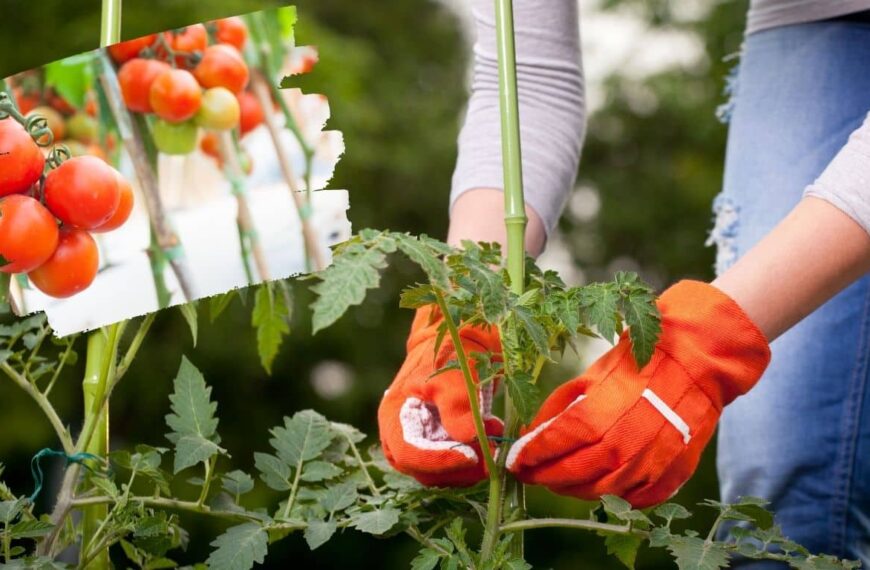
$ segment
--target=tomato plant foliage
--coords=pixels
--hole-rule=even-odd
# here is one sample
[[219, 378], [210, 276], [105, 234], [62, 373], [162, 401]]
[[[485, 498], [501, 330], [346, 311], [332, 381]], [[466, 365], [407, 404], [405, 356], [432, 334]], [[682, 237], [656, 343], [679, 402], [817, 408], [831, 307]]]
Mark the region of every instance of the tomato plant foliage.
[[[471, 568], [481, 570], [532, 568], [516, 547], [521, 532], [553, 526], [600, 534], [610, 555], [631, 569], [641, 548], [666, 548], [680, 570], [718, 570], [738, 556], [780, 561], [795, 569], [851, 569], [859, 564], [813, 554], [784, 537], [762, 499], [746, 498], [733, 505], [708, 500], [700, 506], [719, 514], [705, 536], [691, 529], [690, 511], [672, 502], [641, 513], [619, 497], [605, 496], [585, 519], [530, 518], [509, 508], [500, 522], [493, 551], [481, 553], [471, 531], [487, 524], [488, 493], [485, 485], [458, 489], [428, 488], [391, 468], [377, 445], [368, 445], [366, 435], [350, 425], [334, 422], [312, 410], [298, 411], [264, 434], [261, 444], [254, 444], [252, 473], [234, 467], [232, 458], [252, 451], [226, 448], [220, 437], [219, 406], [206, 379], [191, 360], [183, 358], [175, 378], [165, 418], [169, 448], [157, 441], [110, 453], [108, 457], [83, 459], [75, 455], [79, 446], [48, 399], [62, 367], [76, 360], [72, 339], [53, 340], [43, 317], [37, 316], [0, 326], [0, 371], [34, 399], [56, 431], [70, 471], [52, 515], [36, 513], [34, 503], [0, 481], [0, 556], [9, 567], [68, 568], [58, 555], [81, 539], [77, 513], [99, 505], [107, 508], [89, 542], [79, 545], [81, 567], [109, 548], [125, 556], [133, 568], [172, 568], [188, 539], [179, 514], [218, 518], [224, 525], [202, 566], [219, 570], [245, 570], [267, 562], [270, 544], [299, 532], [311, 549], [320, 548], [338, 533], [359, 532], [385, 539], [403, 533], [418, 541], [421, 549], [409, 563], [414, 570]], [[335, 249], [334, 264], [317, 275], [313, 313], [315, 330], [326, 328], [377, 286], [391, 254], [401, 253], [420, 266], [426, 278], [402, 292], [401, 305], [412, 309], [434, 303], [446, 309], [446, 323], [488, 323], [502, 328], [503, 362], [472, 354], [481, 380], [501, 378], [522, 417], [535, 414], [540, 396], [536, 381], [542, 367], [586, 336], [601, 336], [612, 341], [617, 334], [629, 334], [637, 362], [649, 361], [661, 326], [653, 292], [633, 274], [619, 274], [610, 282], [569, 288], [555, 273], [541, 270], [529, 259], [525, 294], [513, 294], [496, 245], [467, 243], [458, 249], [424, 236], [366, 230]], [[260, 285], [255, 294], [254, 319], [264, 364], [272, 361], [285, 334], [290, 302], [282, 283]], [[113, 388], [130, 364], [143, 335], [141, 324], [109, 385]], [[273, 501], [265, 508], [247, 498], [257, 486], [270, 490]], [[211, 315], [217, 317], [236, 293], [212, 299]]]

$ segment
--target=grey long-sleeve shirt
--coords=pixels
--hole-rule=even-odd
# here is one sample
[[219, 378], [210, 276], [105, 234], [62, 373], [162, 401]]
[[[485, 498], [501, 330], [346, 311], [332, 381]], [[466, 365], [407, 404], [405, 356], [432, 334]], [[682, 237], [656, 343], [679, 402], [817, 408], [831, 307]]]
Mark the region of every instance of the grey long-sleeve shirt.
[[[576, 0], [514, 0], [514, 6], [525, 194], [527, 204], [540, 215], [548, 233], [553, 229], [564, 207], [575, 180], [585, 128], [584, 87], [579, 41], [578, 5]], [[462, 193], [475, 188], [503, 188], [498, 91], [498, 80], [493, 0], [471, 0], [478, 35], [474, 47], [474, 74], [466, 118], [459, 139], [459, 153], [452, 186], [451, 206]], [[858, 129], [816, 182], [806, 190], [806, 194], [826, 200], [846, 213], [870, 233], [870, 118], [869, 114], [867, 121]], [[752, 0], [746, 32], [751, 33], [777, 26], [828, 18], [870, 8], [870, 0]]]

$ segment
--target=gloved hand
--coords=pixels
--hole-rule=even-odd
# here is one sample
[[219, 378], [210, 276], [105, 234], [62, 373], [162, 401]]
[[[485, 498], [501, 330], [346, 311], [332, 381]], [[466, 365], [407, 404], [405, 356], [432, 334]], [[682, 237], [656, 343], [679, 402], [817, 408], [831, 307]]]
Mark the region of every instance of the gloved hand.
[[638, 371], [626, 333], [617, 345], [579, 377], [563, 385], [551, 394], [521, 438], [510, 448], [506, 466], [523, 482], [545, 485], [555, 492], [592, 501], [607, 493], [623, 497], [637, 509], [668, 501], [694, 472], [702, 452], [714, 432], [723, 407], [753, 387], [770, 361], [770, 352], [765, 336], [731, 298], [709, 284], [684, 280], [667, 290], [657, 302], [662, 316], [662, 334], [650, 362]]
[[[488, 477], [476, 434], [465, 382], [461, 370], [451, 370], [432, 376], [434, 372], [456, 357], [456, 352], [449, 336], [445, 337], [436, 356], [434, 351], [439, 325], [443, 318], [439, 309], [427, 307], [417, 311], [407, 344], [407, 357], [392, 384], [385, 393], [378, 411], [380, 438], [386, 458], [399, 471], [415, 478], [426, 486], [468, 486]], [[477, 378], [471, 353], [494, 353], [493, 360], [499, 357], [501, 347], [497, 331], [478, 327], [461, 327], [460, 335], [464, 349], [469, 357], [473, 375]], [[478, 393], [487, 435], [500, 436], [504, 430], [501, 420], [490, 414], [494, 384], [487, 383]]]

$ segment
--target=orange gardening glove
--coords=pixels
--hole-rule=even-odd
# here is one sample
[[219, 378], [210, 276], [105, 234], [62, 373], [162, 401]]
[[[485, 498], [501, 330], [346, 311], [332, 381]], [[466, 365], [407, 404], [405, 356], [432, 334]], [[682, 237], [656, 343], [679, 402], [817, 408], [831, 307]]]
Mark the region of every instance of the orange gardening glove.
[[[481, 455], [464, 378], [460, 370], [449, 370], [432, 377], [434, 372], [458, 357], [449, 336], [445, 337], [436, 355], [434, 351], [442, 314], [437, 308], [426, 307], [417, 311], [407, 344], [407, 357], [392, 384], [385, 393], [378, 411], [380, 438], [386, 458], [399, 471], [413, 477], [425, 485], [436, 486], [469, 486], [487, 477], [487, 472]], [[496, 330], [477, 327], [461, 327], [460, 335], [464, 349], [469, 358], [476, 382], [477, 375], [471, 354], [490, 352], [499, 357], [501, 346]], [[490, 414], [494, 384], [488, 382], [478, 393], [487, 434], [499, 437], [503, 431], [502, 421]]]
[[557, 493], [594, 501], [606, 493], [623, 497], [637, 509], [664, 502], [674, 495], [695, 471], [702, 452], [714, 432], [723, 407], [753, 387], [769, 363], [770, 353], [765, 336], [731, 298], [709, 284], [685, 280], [668, 289], [657, 302], [663, 321], [660, 339], [650, 362], [638, 371], [626, 333], [618, 344], [579, 377], [561, 386], [549, 396], [534, 421], [508, 452], [507, 466], [522, 482], [545, 485]]

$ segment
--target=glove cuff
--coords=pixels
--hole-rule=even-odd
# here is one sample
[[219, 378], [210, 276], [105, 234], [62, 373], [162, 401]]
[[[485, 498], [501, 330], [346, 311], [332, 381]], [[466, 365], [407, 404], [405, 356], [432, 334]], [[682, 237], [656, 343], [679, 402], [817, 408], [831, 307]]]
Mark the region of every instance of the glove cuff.
[[658, 304], [662, 317], [662, 333], [658, 347], [681, 365], [695, 382], [720, 409], [751, 389], [757, 382], [769, 363], [770, 351], [767, 338], [737, 303], [718, 288], [700, 281], [683, 280], [672, 286], [660, 296]]

